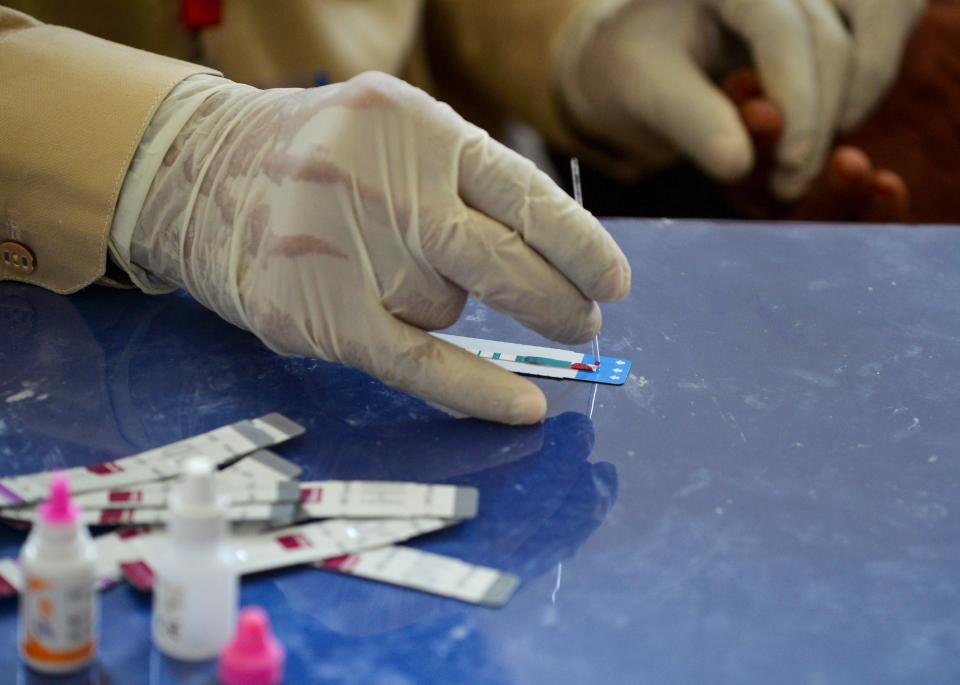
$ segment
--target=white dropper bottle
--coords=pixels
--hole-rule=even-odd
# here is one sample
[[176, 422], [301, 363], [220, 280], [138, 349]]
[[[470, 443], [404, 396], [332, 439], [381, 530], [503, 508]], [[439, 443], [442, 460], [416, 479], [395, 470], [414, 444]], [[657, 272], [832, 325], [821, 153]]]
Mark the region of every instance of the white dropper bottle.
[[153, 593], [152, 635], [154, 644], [162, 653], [177, 659], [195, 661], [215, 658], [229, 642], [236, 624], [238, 597], [237, 556], [227, 536], [227, 499], [218, 490], [211, 462], [203, 458], [192, 458], [185, 463], [182, 478], [170, 493], [166, 542], [158, 554], [155, 566], [156, 578]]
[[63, 674], [84, 669], [96, 657], [98, 638], [98, 600], [95, 586], [96, 564], [96, 551], [86, 527], [80, 523], [78, 511], [71, 500], [68, 482], [64, 474], [55, 474], [51, 479], [49, 500], [40, 506], [36, 520], [21, 552], [20, 561], [24, 576], [24, 588], [20, 598], [19, 648], [22, 658], [31, 668], [42, 673]]

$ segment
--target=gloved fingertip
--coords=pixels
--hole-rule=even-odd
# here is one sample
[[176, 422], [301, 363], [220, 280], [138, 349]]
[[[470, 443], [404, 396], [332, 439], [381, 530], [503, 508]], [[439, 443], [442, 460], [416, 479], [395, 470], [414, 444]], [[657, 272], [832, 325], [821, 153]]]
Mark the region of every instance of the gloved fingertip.
[[585, 340], [589, 340], [598, 335], [602, 325], [602, 314], [599, 306], [594, 302], [587, 320]]
[[802, 198], [808, 190], [811, 182], [807, 177], [794, 172], [789, 173], [785, 172], [777, 172], [772, 176], [770, 187], [774, 195], [779, 199], [786, 202], [793, 202]]
[[838, 125], [840, 132], [845, 133], [850, 133], [859, 126], [863, 118], [863, 111], [859, 108], [849, 107], [844, 111], [839, 120]]
[[621, 278], [618, 296], [615, 301], [625, 298], [630, 292], [632, 285], [632, 270], [629, 263], [625, 258], [621, 266], [620, 273]]
[[789, 139], [784, 140], [778, 151], [777, 158], [781, 165], [794, 170], [798, 170], [802, 168], [814, 151], [814, 139], [809, 135], [801, 135], [792, 135]]
[[628, 262], [624, 259], [619, 260], [600, 278], [593, 290], [589, 295], [602, 302], [613, 302], [621, 300], [629, 293], [631, 280], [631, 270]]
[[754, 153], [746, 134], [724, 134], [707, 141], [703, 161], [706, 170], [720, 182], [732, 182], [740, 180], [748, 174], [754, 165]]
[[531, 383], [525, 382], [526, 388], [515, 396], [510, 405], [509, 414], [505, 422], [512, 425], [528, 425], [537, 423], [543, 420], [546, 414], [547, 407], [546, 398], [540, 389]]
[[577, 315], [569, 314], [564, 318], [563, 327], [559, 329], [555, 326], [539, 330], [543, 335], [564, 344], [575, 345], [582, 344], [591, 340], [598, 334], [602, 325], [602, 316], [599, 306], [594, 302], [590, 302], [590, 311], [584, 315]]

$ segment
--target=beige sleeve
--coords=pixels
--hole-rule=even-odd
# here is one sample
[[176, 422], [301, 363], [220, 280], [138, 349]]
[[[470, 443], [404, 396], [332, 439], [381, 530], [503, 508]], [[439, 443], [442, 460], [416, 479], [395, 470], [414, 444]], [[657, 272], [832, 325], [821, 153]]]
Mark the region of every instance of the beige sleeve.
[[112, 43], [66, 28], [42, 24], [24, 14], [0, 7], [0, 228], [0, 279], [33, 283], [60, 293], [74, 292], [105, 275], [108, 239], [121, 185], [140, 140], [156, 108], [176, 84], [194, 73], [212, 73], [208, 69]]
[[413, 47], [421, 17], [422, 0], [282, 0], [282, 11], [278, 11], [278, 3], [261, 0], [229, 0], [220, 24], [203, 32], [202, 39], [208, 61], [231, 79], [264, 88], [314, 85], [320, 72], [330, 81], [346, 80], [364, 71], [374, 70], [397, 74], [401, 72]]

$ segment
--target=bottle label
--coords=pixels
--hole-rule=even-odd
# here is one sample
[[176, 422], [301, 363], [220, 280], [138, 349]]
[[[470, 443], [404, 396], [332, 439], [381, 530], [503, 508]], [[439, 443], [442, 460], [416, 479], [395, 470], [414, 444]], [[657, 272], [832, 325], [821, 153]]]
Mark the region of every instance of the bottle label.
[[38, 576], [31, 575], [26, 577], [26, 590], [21, 599], [22, 642], [21, 647], [24, 656], [41, 666], [46, 665], [58, 668], [66, 668], [74, 664], [81, 664], [93, 657], [95, 651], [96, 611], [94, 582], [91, 578], [64, 580], [54, 580]]
[[185, 607], [185, 589], [182, 585], [161, 578], [157, 578], [154, 590], [153, 622], [154, 635], [170, 644], [180, 644], [184, 638], [183, 633], [183, 622]]

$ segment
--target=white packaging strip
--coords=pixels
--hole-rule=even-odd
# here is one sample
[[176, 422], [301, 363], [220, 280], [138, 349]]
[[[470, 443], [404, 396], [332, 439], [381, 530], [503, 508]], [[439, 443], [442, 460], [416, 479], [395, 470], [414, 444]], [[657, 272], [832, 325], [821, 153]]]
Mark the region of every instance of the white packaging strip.
[[23, 574], [18, 562], [15, 558], [8, 557], [0, 559], [0, 598], [6, 598], [15, 596], [22, 590], [23, 584]]
[[121, 580], [120, 564], [136, 559], [137, 550], [128, 544], [129, 540], [139, 537], [149, 537], [152, 531], [149, 527], [142, 526], [134, 528], [128, 528], [121, 531], [115, 531], [94, 537], [93, 541], [97, 551], [98, 583], [100, 589], [104, 589]]
[[458, 559], [402, 546], [394, 545], [323, 560], [315, 565], [319, 568], [404, 587], [469, 603], [495, 607], [504, 606], [519, 585], [519, 579], [516, 575], [462, 561]]
[[[126, 544], [126, 540], [148, 533], [150, 529], [140, 528], [105, 534], [92, 538], [97, 551], [97, 587], [101, 590], [110, 587], [121, 579], [120, 569], [122, 564], [136, 560], [140, 550]], [[0, 599], [16, 595], [23, 588], [23, 573], [16, 558], [2, 558], [0, 562]]]
[[[74, 502], [81, 510], [127, 509], [153, 509], [166, 507], [171, 485], [164, 483], [144, 485], [133, 489], [104, 491], [83, 494], [74, 498]], [[232, 506], [258, 503], [267, 504], [296, 504], [300, 496], [300, 491], [296, 483], [287, 482], [272, 484], [239, 483], [239, 487], [225, 486], [222, 491]], [[8, 512], [14, 514], [25, 510], [19, 509], [0, 510], [0, 518], [4, 517]]]
[[476, 517], [479, 495], [475, 488], [449, 485], [437, 485], [402, 482], [352, 481], [318, 481], [300, 483], [301, 509], [304, 517], [313, 518], [343, 517], [348, 518], [397, 518], [428, 517], [466, 519]]
[[[292, 566], [313, 563], [326, 559], [404, 541], [457, 524], [459, 521], [431, 518], [387, 519], [355, 520], [333, 519], [317, 523], [294, 526], [266, 533], [233, 538], [238, 557], [240, 574], [245, 575]], [[153, 580], [153, 561], [160, 549], [158, 542], [160, 536], [153, 535], [138, 539], [132, 539], [130, 543], [136, 550], [135, 555], [140, 561], [121, 564], [123, 575], [134, 586], [143, 590], [150, 590]]]
[[303, 468], [267, 449], [261, 449], [229, 465], [220, 472], [219, 476], [226, 487], [237, 487], [296, 480], [301, 474]]
[[[227, 520], [234, 523], [249, 522], [268, 522], [275, 525], [284, 525], [296, 520], [297, 506], [291, 503], [285, 504], [253, 503], [230, 507], [227, 511]], [[168, 509], [125, 509], [105, 510], [98, 512], [81, 511], [81, 517], [94, 519], [88, 525], [163, 525], [167, 523]]]
[[364, 520], [332, 519], [317, 523], [294, 526], [263, 534], [235, 539], [243, 573], [253, 573], [282, 567], [319, 561], [328, 558], [407, 540], [454, 525], [459, 521], [427, 517], [404, 519], [376, 519]]
[[[118, 460], [92, 466], [71, 468], [64, 471], [70, 482], [72, 492], [76, 493], [127, 486], [145, 482], [168, 479], [179, 474], [181, 463], [190, 456], [206, 456], [220, 465], [261, 448], [273, 445], [303, 433], [303, 427], [278, 414], [271, 414], [255, 419], [242, 421], [196, 436]], [[50, 471], [0, 479], [0, 505], [18, 505], [40, 501], [48, 493]]]
[[[300, 497], [298, 485], [290, 480], [300, 474], [303, 469], [267, 450], [261, 450], [229, 466], [217, 474], [218, 480], [233, 505], [256, 503], [296, 503]], [[166, 507], [168, 496], [174, 481], [163, 481], [144, 484], [130, 488], [95, 491], [76, 495], [72, 500], [80, 509], [121, 509]], [[5, 516], [5, 511], [0, 509], [0, 517]]]
[[[89, 492], [73, 496], [73, 502], [79, 509], [88, 510], [98, 510], [112, 508], [118, 509], [133, 508], [161, 507], [165, 506], [170, 487], [167, 482], [140, 485], [131, 488]], [[14, 517], [24, 509], [0, 510], [0, 515], [7, 517]]]
[[[79, 522], [89, 526], [120, 526], [165, 524], [168, 512], [166, 506], [158, 508], [96, 508], [84, 509], [79, 512]], [[287, 524], [297, 519], [298, 509], [294, 502], [283, 504], [261, 503], [243, 504], [230, 507], [227, 512], [228, 520], [232, 522], [254, 521], [273, 522], [277, 524]], [[2, 511], [2, 517], [9, 520], [32, 522], [37, 514], [35, 509], [16, 509]]]
[[[468, 487], [399, 482], [355, 481], [320, 481], [297, 483], [286, 481], [268, 483], [235, 479], [224, 481], [224, 491], [233, 506], [257, 503], [281, 504], [301, 502], [300, 519], [336, 518], [396, 518], [429, 517], [467, 519], [477, 515], [478, 494], [476, 488]], [[75, 503], [84, 510], [163, 508], [171, 486], [169, 482], [147, 484], [135, 488], [87, 493], [75, 497]], [[33, 508], [0, 510], [0, 516], [15, 520], [31, 520]], [[88, 519], [97, 523], [107, 521]]]

